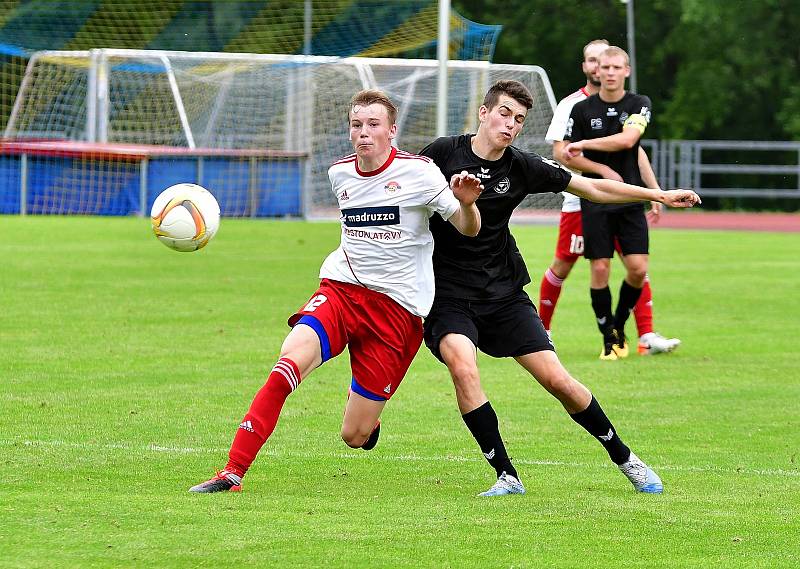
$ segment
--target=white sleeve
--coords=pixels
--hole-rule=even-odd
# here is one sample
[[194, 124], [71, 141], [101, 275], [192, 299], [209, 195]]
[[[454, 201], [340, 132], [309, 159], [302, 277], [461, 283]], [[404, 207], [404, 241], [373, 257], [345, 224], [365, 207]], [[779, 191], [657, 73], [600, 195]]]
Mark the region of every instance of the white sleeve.
[[330, 188], [335, 197], [336, 196], [335, 185], [334, 172], [334, 168], [332, 165], [328, 170], [328, 176], [330, 184]]
[[439, 213], [443, 219], [447, 220], [460, 208], [460, 203], [454, 195], [449, 186], [449, 183], [436, 165], [432, 162], [428, 164], [424, 170], [425, 182], [427, 189], [425, 193], [425, 204], [431, 213]]
[[568, 97], [561, 100], [557, 106], [545, 137], [547, 143], [552, 144], [556, 141], [560, 141], [564, 140], [567, 124], [573, 107], [577, 101], [575, 97]]

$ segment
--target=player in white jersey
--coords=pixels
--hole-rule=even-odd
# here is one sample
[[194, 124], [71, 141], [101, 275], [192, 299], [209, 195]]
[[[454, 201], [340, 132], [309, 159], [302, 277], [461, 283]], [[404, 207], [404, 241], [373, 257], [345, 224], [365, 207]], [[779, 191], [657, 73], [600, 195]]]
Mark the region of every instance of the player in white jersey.
[[[584, 244], [582, 225], [580, 198], [564, 191], [555, 256], [550, 266], [545, 272], [540, 285], [539, 313], [546, 330], [550, 332], [552, 319], [564, 282], [569, 275], [574, 265], [583, 254]], [[545, 137], [545, 141], [553, 145], [553, 155], [556, 160], [563, 161], [561, 157], [565, 144], [564, 137], [572, 109], [575, 104], [599, 92], [599, 56], [609, 45], [606, 39], [592, 41], [584, 47], [582, 68], [587, 80], [585, 85], [559, 102]], [[644, 355], [671, 352], [680, 344], [680, 340], [673, 338], [668, 339], [655, 332], [653, 327], [652, 294], [648, 276], [646, 278], [642, 293], [633, 310], [639, 336], [638, 352]], [[646, 187], [659, 188], [658, 183], [645, 151], [639, 148], [640, 171]], [[603, 169], [596, 172], [605, 178], [622, 181], [621, 176], [608, 167], [598, 164]], [[654, 222], [658, 221], [662, 205], [653, 201], [648, 217]]]
[[368, 90], [357, 93], [351, 101], [349, 113], [350, 139], [356, 153], [333, 164], [328, 174], [341, 211], [341, 245], [325, 259], [320, 271], [321, 286], [288, 321], [292, 329], [281, 347], [281, 355], [263, 387], [257, 393], [234, 438], [225, 468], [210, 479], [193, 487], [189, 491], [205, 493], [241, 490], [241, 481], [259, 451], [273, 431], [286, 398], [310, 372], [349, 346], [352, 375], [341, 435], [347, 446], [369, 450], [376, 445], [380, 429], [379, 418], [387, 400], [395, 393], [422, 341], [422, 317], [426, 316], [434, 299], [434, 284], [432, 263], [433, 241], [427, 222], [433, 212], [450, 221], [463, 235], [476, 236], [480, 229], [480, 214], [475, 203], [483, 188], [478, 178], [465, 172], [454, 175], [449, 184], [430, 159], [397, 150], [391, 143], [396, 134], [396, 108], [383, 92]]
[[[448, 219], [461, 205], [448, 188], [448, 184], [438, 167], [428, 158], [407, 153], [392, 147], [386, 163], [375, 173], [360, 172], [355, 154], [336, 162], [329, 170], [330, 180], [338, 199], [341, 214], [342, 234], [340, 247], [330, 254], [321, 267], [320, 277], [363, 286], [386, 295], [417, 316], [426, 316], [433, 301], [434, 287], [432, 263], [433, 239], [428, 227], [428, 218], [435, 211]], [[365, 178], [370, 180], [370, 186], [364, 185]]]

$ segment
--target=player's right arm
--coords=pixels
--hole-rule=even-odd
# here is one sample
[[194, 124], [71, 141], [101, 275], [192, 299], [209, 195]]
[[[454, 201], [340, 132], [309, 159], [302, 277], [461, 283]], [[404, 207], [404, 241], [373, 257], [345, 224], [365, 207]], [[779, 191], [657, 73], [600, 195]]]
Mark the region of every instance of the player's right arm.
[[565, 160], [569, 163], [577, 156], [581, 155], [586, 150], [591, 150], [605, 152], [615, 152], [636, 147], [651, 119], [651, 103], [648, 97], [641, 95], [636, 95], [635, 104], [641, 104], [640, 111], [629, 116], [623, 124], [621, 132], [603, 137], [583, 139], [568, 144], [564, 149], [563, 155]]
[[582, 153], [573, 156], [567, 160], [567, 147], [572, 145], [574, 141], [583, 141], [585, 137], [584, 130], [584, 118], [582, 112], [583, 105], [575, 105], [568, 120], [564, 138], [564, 140], [558, 149], [554, 148], [554, 156], [563, 164], [572, 170], [586, 174], [591, 173], [610, 180], [623, 181], [621, 176], [614, 170], [606, 165], [586, 158]]

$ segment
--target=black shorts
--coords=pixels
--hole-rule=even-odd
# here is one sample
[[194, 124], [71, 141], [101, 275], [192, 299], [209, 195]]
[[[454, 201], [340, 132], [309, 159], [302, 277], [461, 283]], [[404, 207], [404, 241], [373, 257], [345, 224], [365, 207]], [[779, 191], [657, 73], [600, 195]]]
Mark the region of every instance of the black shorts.
[[644, 208], [638, 204], [632, 207], [620, 208], [609, 208], [592, 204], [585, 208], [582, 200], [582, 221], [584, 241], [584, 257], [588, 259], [612, 258], [615, 250], [615, 240], [619, 243], [622, 254], [649, 254], [649, 232]]
[[424, 321], [424, 337], [426, 345], [436, 358], [443, 362], [439, 349], [439, 343], [444, 336], [451, 333], [463, 334], [469, 338], [478, 349], [492, 357], [514, 357], [545, 350], [555, 350], [545, 330], [534, 305], [523, 290], [516, 295], [499, 300], [483, 301], [472, 301], [450, 298], [436, 298], [430, 313]]

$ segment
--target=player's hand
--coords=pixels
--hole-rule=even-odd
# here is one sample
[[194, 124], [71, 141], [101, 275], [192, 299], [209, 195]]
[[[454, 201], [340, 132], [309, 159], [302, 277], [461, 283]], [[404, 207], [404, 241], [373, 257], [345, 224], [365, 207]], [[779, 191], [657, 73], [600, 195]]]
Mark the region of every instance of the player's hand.
[[583, 151], [583, 144], [581, 140], [577, 142], [572, 142], [565, 145], [562, 154], [563, 160], [566, 162], [570, 161], [573, 158], [581, 155]]
[[474, 204], [484, 189], [484, 187], [479, 179], [475, 176], [465, 171], [463, 171], [458, 174], [454, 174], [451, 178], [450, 182], [450, 186], [455, 196], [462, 205], [469, 206]]
[[651, 206], [650, 210], [646, 214], [647, 218], [650, 223], [655, 224], [659, 222], [662, 211], [661, 203], [657, 202], [651, 202]]
[[664, 199], [663, 203], [670, 207], [677, 208], [689, 208], [695, 205], [702, 203], [700, 198], [694, 191], [685, 189], [674, 189], [674, 190], [663, 191]]

